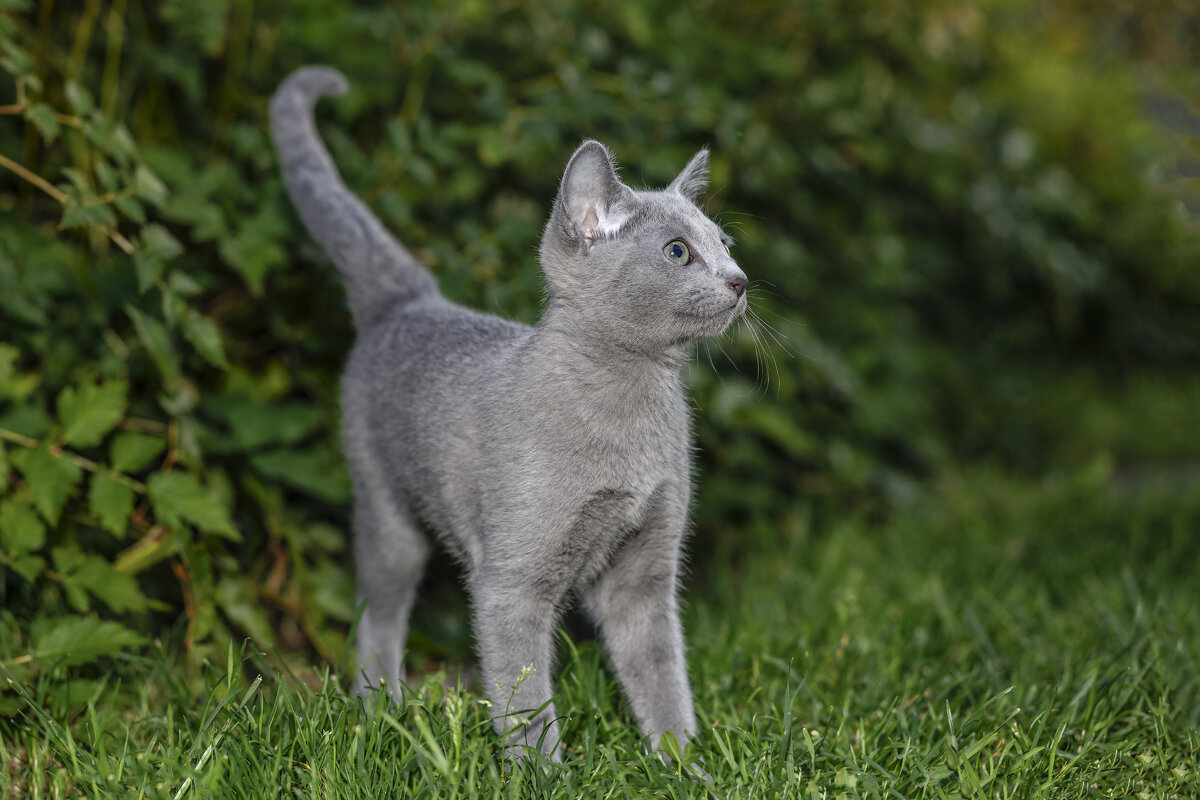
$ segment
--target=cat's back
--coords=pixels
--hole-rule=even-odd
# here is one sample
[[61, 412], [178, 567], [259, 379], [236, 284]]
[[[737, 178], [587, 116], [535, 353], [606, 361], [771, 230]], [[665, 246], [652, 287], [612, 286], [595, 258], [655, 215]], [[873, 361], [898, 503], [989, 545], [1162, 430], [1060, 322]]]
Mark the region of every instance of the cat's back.
[[348, 371], [362, 369], [377, 377], [381, 370], [397, 370], [404, 372], [444, 367], [452, 374], [472, 371], [473, 366], [490, 362], [505, 351], [515, 348], [533, 330], [527, 326], [454, 303], [437, 294], [426, 294], [396, 305], [372, 328], [359, 334]]
[[399, 455], [408, 463], [425, 461], [451, 444], [445, 439], [469, 437], [478, 405], [493, 393], [492, 384], [532, 329], [523, 325], [459, 305], [434, 292], [397, 302], [371, 328], [359, 332], [342, 377], [343, 424], [350, 439], [366, 444], [392, 467], [400, 466], [392, 460]]

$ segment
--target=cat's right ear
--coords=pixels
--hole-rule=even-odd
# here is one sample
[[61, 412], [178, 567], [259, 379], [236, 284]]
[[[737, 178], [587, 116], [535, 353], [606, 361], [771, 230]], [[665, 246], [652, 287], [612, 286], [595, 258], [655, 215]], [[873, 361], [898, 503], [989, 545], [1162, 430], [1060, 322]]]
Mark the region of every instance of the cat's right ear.
[[681, 172], [668, 187], [668, 190], [672, 190], [694, 203], [699, 195], [708, 186], [708, 159], [709, 153], [707, 149], [701, 149], [693, 157]]
[[582, 238], [589, 247], [597, 240], [614, 236], [629, 218], [631, 210], [632, 191], [619, 180], [613, 160], [607, 148], [597, 140], [587, 140], [579, 147], [568, 163], [561, 184], [558, 201], [566, 221], [568, 233], [575, 237]]

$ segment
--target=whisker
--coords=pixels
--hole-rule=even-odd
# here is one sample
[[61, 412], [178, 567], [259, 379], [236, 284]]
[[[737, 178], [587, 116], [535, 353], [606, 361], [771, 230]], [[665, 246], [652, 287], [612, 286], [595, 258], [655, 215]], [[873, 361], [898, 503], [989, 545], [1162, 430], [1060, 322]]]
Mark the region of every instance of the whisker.
[[747, 212], [743, 211], [732, 210], [722, 213], [734, 216], [740, 216], [764, 221], [765, 217]]
[[752, 281], [749, 286], [745, 290], [748, 296], [754, 297], [763, 296], [768, 296], [781, 301], [785, 299], [783, 296], [773, 290], [764, 288], [760, 286], [756, 286]]
[[771, 376], [767, 363], [762, 354], [763, 350], [762, 344], [752, 319], [748, 317], [743, 317], [746, 329], [750, 334], [753, 341], [756, 367], [756, 381], [755, 385], [759, 399], [764, 398], [770, 386]]
[[705, 339], [703, 343], [706, 356], [710, 365], [710, 369], [717, 375], [718, 379], [724, 387], [724, 379], [722, 374], [716, 368], [712, 358], [711, 351], [710, 340]]
[[[776, 376], [781, 375], [780, 369], [772, 348], [768, 346], [762, 338], [763, 332], [758, 326], [756, 318], [752, 318], [749, 322], [749, 328], [753, 333], [755, 338], [756, 354], [760, 351], [764, 354], [764, 366], [767, 371], [767, 379], [763, 388], [763, 397], [770, 386], [770, 381], [772, 370]], [[776, 380], [776, 387], [780, 385]], [[769, 359], [769, 368], [767, 365]]]
[[794, 356], [795, 354], [790, 346], [790, 342], [786, 336], [768, 322], [754, 309], [748, 309], [748, 313], [761, 328], [762, 332], [770, 338], [780, 350], [789, 355]]
[[719, 338], [713, 340], [713, 341], [721, 352], [737, 372], [741, 371], [737, 364], [727, 353], [722, 346]]

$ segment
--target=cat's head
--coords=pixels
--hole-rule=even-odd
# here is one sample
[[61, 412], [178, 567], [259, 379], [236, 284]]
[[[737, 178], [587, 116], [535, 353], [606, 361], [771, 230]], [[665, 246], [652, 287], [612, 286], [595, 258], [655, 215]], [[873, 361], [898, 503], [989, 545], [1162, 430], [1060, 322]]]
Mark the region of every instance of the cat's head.
[[695, 205], [695, 199], [707, 184], [707, 150], [701, 150], [666, 189], [655, 191], [633, 190], [620, 181], [608, 150], [597, 141], [585, 141], [569, 161], [541, 245], [541, 262], [549, 284], [554, 311], [568, 316], [572, 324], [635, 349], [650, 352], [722, 332], [746, 309], [746, 277], [730, 254], [731, 239]]

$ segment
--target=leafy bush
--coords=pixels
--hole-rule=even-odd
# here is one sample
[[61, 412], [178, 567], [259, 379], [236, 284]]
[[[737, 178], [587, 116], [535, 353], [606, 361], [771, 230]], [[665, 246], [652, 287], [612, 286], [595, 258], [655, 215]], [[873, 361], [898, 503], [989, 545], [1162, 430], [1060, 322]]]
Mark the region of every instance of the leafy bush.
[[[0, 654], [26, 672], [63, 666], [61, 641], [84, 641], [89, 659], [117, 651], [180, 617], [191, 662], [222, 652], [230, 635], [337, 659], [355, 607], [344, 534], [349, 487], [337, 453], [337, 372], [352, 335], [337, 278], [288, 207], [266, 133], [265, 101], [284, 74], [303, 63], [331, 62], [352, 78], [351, 95], [320, 107], [324, 134], [348, 182], [431, 268], [450, 297], [530, 322], [537, 318], [542, 288], [533, 253], [562, 164], [583, 136], [598, 136], [615, 149], [632, 184], [664, 184], [700, 145], [713, 147], [712, 211], [745, 242], [738, 249], [761, 320], [702, 350], [692, 371], [702, 455], [698, 546], [736, 530], [771, 532], [803, 503], [836, 509], [851, 500], [901, 498], [922, 477], [980, 457], [1035, 471], [1048, 459], [1091, 459], [1105, 415], [1080, 415], [1075, 404], [1148, 374], [1171, 392], [1200, 362], [1200, 238], [1146, 176], [1159, 154], [1122, 70], [1028, 39], [1031, 12], [1019, 5], [678, 3], [404, 4], [375, 8], [326, 1], [87, 3], [78, 14], [36, 15], [23, 0], [6, 0], [0, 22], [1, 103], [0, 220], [0, 592], [10, 613]], [[1146, 456], [1115, 431], [1105, 442], [1123, 459]]]

